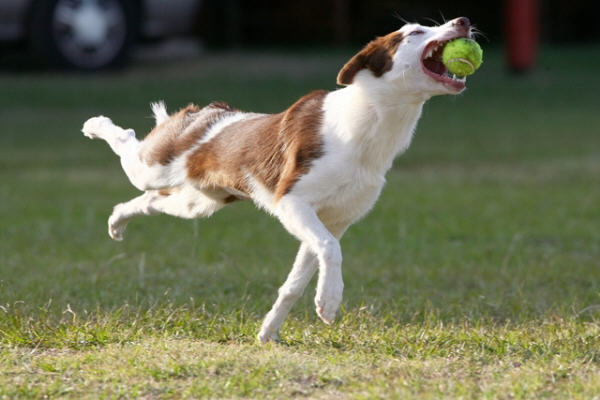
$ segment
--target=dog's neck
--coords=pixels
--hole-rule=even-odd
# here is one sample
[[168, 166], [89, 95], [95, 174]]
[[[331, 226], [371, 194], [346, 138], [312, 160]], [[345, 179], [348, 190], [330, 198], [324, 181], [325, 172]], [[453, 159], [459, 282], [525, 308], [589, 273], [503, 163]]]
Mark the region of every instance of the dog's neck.
[[332, 93], [326, 108], [335, 109], [336, 119], [334, 133], [342, 141], [348, 145], [353, 146], [359, 162], [362, 166], [378, 173], [384, 174], [391, 166], [395, 157], [408, 148], [426, 98], [414, 96], [385, 88], [375, 87], [360, 81]]

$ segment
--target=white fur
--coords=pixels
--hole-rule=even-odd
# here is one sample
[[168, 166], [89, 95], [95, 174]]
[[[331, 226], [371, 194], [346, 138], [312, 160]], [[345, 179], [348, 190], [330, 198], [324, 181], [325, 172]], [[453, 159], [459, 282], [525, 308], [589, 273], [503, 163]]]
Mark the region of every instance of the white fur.
[[168, 115], [165, 103], [161, 100], [162, 101], [151, 103], [151, 109], [153, 113], [155, 120], [156, 125], [159, 125], [165, 121], [169, 119], [169, 115]]
[[[339, 240], [347, 228], [367, 213], [374, 205], [385, 183], [385, 174], [392, 165], [394, 158], [408, 148], [425, 101], [434, 95], [456, 93], [424, 73], [421, 68], [421, 56], [428, 42], [446, 39], [456, 34], [454, 20], [438, 27], [424, 27], [414, 24], [406, 25], [400, 30], [406, 37], [398, 47], [391, 70], [376, 78], [367, 68], [357, 73], [351, 85], [327, 94], [322, 109], [324, 120], [320, 131], [323, 141], [323, 156], [313, 161], [310, 170], [295, 183], [290, 192], [277, 201], [273, 193], [250, 174], [246, 176], [252, 200], [259, 206], [277, 217], [288, 231], [302, 242], [291, 272], [279, 292], [278, 298], [264, 320], [258, 337], [261, 342], [277, 339], [282, 323], [296, 300], [300, 297], [318, 267], [319, 272], [315, 299], [316, 311], [323, 321], [331, 324], [342, 299], [342, 256]], [[148, 166], [139, 159], [140, 142], [136, 140], [133, 131], [120, 128], [104, 117], [91, 118], [82, 128], [87, 137], [104, 139], [120, 157], [124, 169], [133, 185], [148, 192], [139, 197], [117, 206], [109, 220], [109, 235], [115, 239], [120, 239], [128, 221], [135, 215], [162, 213], [188, 218], [207, 216], [224, 206], [223, 197], [229, 193], [243, 195], [230, 187], [213, 192], [195, 187], [185, 176], [186, 159], [200, 145], [216, 137], [227, 125], [259, 115], [238, 113], [228, 115], [213, 125], [200, 141], [167, 166], [158, 165]], [[164, 103], [154, 103], [152, 109], [158, 124], [168, 118]], [[168, 197], [162, 196], [155, 189], [177, 187], [177, 191]], [[420, 34], [408, 35], [415, 30], [422, 30]]]
[[275, 211], [273, 207], [275, 203], [274, 198], [274, 194], [254, 177], [250, 174], [246, 172], [246, 181], [250, 189], [251, 197], [255, 205], [274, 215]]
[[133, 217], [141, 215], [153, 215], [161, 213], [187, 219], [203, 217], [208, 217], [224, 206], [222, 199], [213, 195], [208, 190], [199, 190], [189, 184], [184, 184], [176, 189], [176, 192], [168, 196], [162, 196], [158, 191], [152, 190], [147, 191], [143, 194], [127, 202], [116, 205], [108, 221], [108, 231], [111, 238], [120, 241], [128, 223]]

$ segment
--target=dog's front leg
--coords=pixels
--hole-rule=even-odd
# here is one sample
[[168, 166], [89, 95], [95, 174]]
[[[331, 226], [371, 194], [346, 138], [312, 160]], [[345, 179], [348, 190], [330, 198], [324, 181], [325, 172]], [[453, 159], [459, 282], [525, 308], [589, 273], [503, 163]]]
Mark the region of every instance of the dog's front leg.
[[317, 257], [319, 264], [319, 275], [315, 300], [316, 312], [323, 321], [329, 324], [333, 322], [342, 299], [343, 285], [341, 266], [342, 262], [341, 248], [338, 240], [322, 223], [311, 206], [297, 197], [287, 194], [278, 201], [276, 209], [277, 216], [287, 230], [302, 241]]
[[278, 297], [272, 308], [265, 318], [262, 325], [258, 338], [262, 343], [279, 339], [279, 331], [286, 317], [290, 311], [294, 303], [300, 298], [313, 275], [316, 270], [317, 262], [317, 258], [310, 250], [307, 245], [303, 243], [300, 247], [293, 266], [285, 282], [280, 288], [278, 292]]

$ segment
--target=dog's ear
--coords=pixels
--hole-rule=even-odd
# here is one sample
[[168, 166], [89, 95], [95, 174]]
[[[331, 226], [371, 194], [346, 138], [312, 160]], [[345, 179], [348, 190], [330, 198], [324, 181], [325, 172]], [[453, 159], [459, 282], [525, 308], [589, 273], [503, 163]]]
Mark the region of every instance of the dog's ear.
[[403, 32], [397, 31], [382, 37], [379, 37], [369, 43], [358, 53], [347, 62], [337, 75], [337, 83], [340, 85], [348, 85], [352, 84], [355, 76], [358, 72], [365, 68], [371, 71], [378, 78], [393, 67], [393, 57], [398, 47], [404, 39]]
[[379, 77], [392, 68], [393, 62], [389, 49], [382, 37], [378, 38], [368, 44], [358, 53], [349, 60], [338, 73], [337, 80], [338, 85], [348, 85], [352, 84], [355, 76], [360, 70], [367, 68], [377, 77]]
[[365, 67], [366, 61], [366, 57], [363, 50], [351, 58], [343, 67], [339, 72], [337, 76], [337, 85], [350, 85], [353, 81], [355, 76], [359, 71]]

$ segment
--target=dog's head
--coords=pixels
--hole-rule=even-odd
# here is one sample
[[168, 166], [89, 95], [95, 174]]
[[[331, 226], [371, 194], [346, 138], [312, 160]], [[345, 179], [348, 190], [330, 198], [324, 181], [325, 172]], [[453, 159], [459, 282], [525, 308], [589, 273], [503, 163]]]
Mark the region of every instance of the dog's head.
[[456, 94], [464, 90], [466, 79], [453, 78], [441, 61], [441, 55], [444, 44], [453, 39], [461, 37], [471, 38], [471, 25], [469, 19], [465, 17], [460, 17], [439, 26], [428, 27], [417, 24], [407, 24], [400, 29], [387, 35], [377, 38], [369, 43], [358, 53], [347, 62], [338, 74], [337, 81], [339, 85], [349, 85], [358, 81], [369, 82], [378, 86], [384, 85], [389, 89], [415, 93], [421, 93], [427, 96], [443, 94]]

